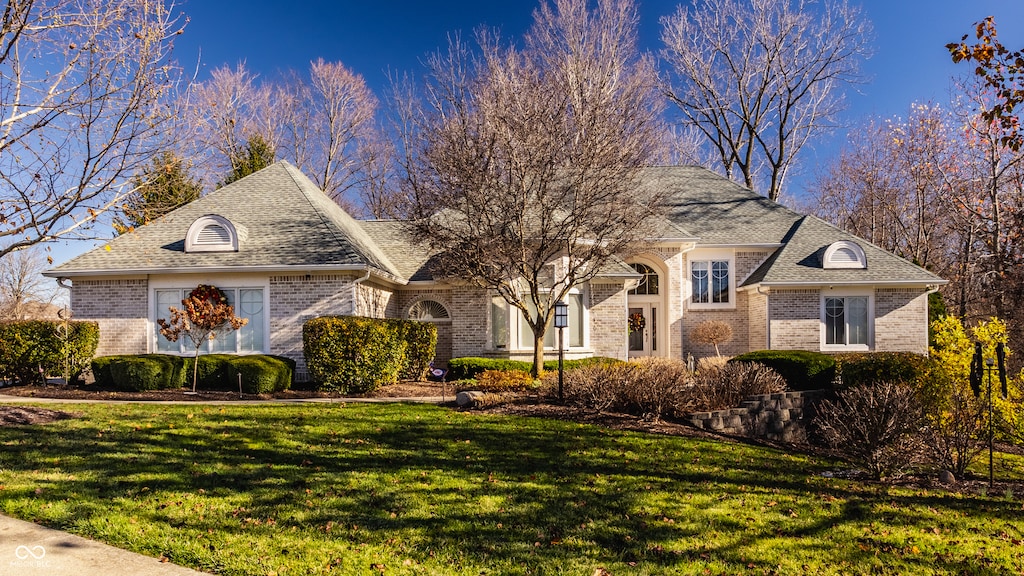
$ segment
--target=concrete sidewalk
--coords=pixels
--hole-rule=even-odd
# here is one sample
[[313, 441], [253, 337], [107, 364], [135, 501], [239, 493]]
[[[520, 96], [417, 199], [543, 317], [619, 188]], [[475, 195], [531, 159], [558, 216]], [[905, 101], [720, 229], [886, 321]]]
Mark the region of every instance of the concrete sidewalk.
[[253, 400], [244, 399], [234, 400], [206, 400], [200, 399], [194, 400], [132, 400], [110, 399], [64, 399], [7, 395], [0, 392], [0, 403], [13, 404], [152, 404], [179, 405], [279, 405], [317, 403], [420, 403], [439, 404], [455, 401], [456, 396], [454, 392], [445, 396], [423, 397], [392, 397], [370, 398], [355, 397], [335, 398], [305, 398], [283, 399]]
[[70, 534], [0, 515], [0, 574], [7, 576], [127, 576], [131, 575], [160, 576], [204, 576], [205, 573], [164, 562], [154, 558], [130, 552]]

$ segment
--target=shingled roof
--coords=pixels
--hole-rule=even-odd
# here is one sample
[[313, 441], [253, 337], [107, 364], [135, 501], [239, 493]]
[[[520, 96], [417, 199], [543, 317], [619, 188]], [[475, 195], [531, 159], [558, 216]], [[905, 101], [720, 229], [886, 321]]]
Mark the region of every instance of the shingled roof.
[[[384, 278], [402, 279], [402, 275], [384, 252], [373, 242], [360, 225], [296, 168], [284, 160], [204, 196], [146, 225], [112, 240], [104, 247], [92, 250], [47, 272], [47, 276], [72, 277], [79, 275], [257, 270], [275, 271], [346, 270], [369, 270]], [[184, 252], [185, 238], [190, 225], [199, 218], [211, 214], [222, 215], [239, 230], [239, 248], [237, 252]]]
[[[695, 237], [697, 247], [710, 246], [780, 246], [777, 250], [743, 282], [743, 286], [756, 285], [891, 284], [936, 285], [946, 281], [916, 265], [868, 242], [845, 232], [813, 216], [804, 216], [706, 169], [698, 167], [657, 167], [644, 169], [642, 185], [660, 187], [667, 198], [667, 217], [679, 230], [683, 230]], [[826, 248], [837, 241], [855, 242], [865, 253], [868, 267], [861, 269], [827, 269], [822, 266], [822, 256]]]

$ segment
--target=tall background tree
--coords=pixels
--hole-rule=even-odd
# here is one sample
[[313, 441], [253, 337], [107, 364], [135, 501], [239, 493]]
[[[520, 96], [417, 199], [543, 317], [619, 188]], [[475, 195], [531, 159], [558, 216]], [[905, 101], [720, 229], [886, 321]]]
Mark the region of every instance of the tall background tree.
[[0, 257], [28, 246], [85, 230], [103, 212], [118, 204], [131, 188], [131, 179], [165, 143], [163, 129], [169, 110], [161, 103], [177, 79], [177, 69], [169, 59], [172, 37], [181, 30], [172, 3], [159, 0], [9, 0], [0, 17]]
[[183, 160], [170, 151], [165, 151], [153, 159], [143, 172], [134, 178], [132, 187], [133, 191], [129, 194], [121, 208], [121, 215], [115, 218], [112, 224], [118, 234], [124, 234], [150, 222], [189, 202], [198, 199], [202, 191], [202, 185], [191, 176]]
[[542, 3], [520, 47], [503, 44], [491, 31], [479, 30], [476, 53], [456, 41], [447, 53], [429, 58], [425, 98], [405, 127], [412, 128], [403, 141], [421, 145], [407, 151], [406, 181], [414, 206], [416, 236], [440, 254], [442, 270], [493, 291], [520, 312], [534, 335], [534, 374], [542, 372], [544, 336], [551, 323], [554, 304], [564, 298], [573, 287], [594, 277], [616, 256], [645, 237], [645, 220], [657, 207], [656, 199], [638, 189], [638, 169], [657, 160], [662, 139], [652, 60], [639, 54], [636, 45], [637, 13], [630, 0], [599, 0], [591, 11], [586, 0], [558, 0]]
[[231, 182], [267, 164], [266, 159], [274, 157], [286, 159], [309, 175], [324, 192], [341, 205], [355, 214], [381, 216], [389, 192], [383, 174], [390, 174], [391, 149], [376, 121], [378, 101], [362, 77], [340, 63], [319, 59], [311, 63], [307, 76], [288, 70], [277, 79], [262, 78], [248, 70], [244, 63], [214, 69], [209, 80], [193, 85], [181, 103], [186, 121], [185, 133], [194, 145], [190, 153], [206, 186], [213, 187]]
[[787, 175], [794, 169], [799, 153], [809, 141], [835, 127], [838, 114], [844, 109], [843, 86], [860, 80], [859, 65], [868, 54], [871, 28], [859, 9], [842, 0], [819, 2], [804, 0], [700, 0], [691, 8], [681, 4], [675, 14], [662, 19], [663, 56], [670, 68], [667, 95], [679, 111], [684, 127], [699, 134], [707, 151], [699, 155], [714, 158], [715, 169], [776, 201], [782, 194]]

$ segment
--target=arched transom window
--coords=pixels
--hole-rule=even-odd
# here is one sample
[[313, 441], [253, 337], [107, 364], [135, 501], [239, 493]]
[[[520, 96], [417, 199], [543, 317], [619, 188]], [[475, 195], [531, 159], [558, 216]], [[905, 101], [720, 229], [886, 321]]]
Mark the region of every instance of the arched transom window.
[[636, 288], [627, 292], [631, 295], [659, 295], [659, 277], [657, 272], [651, 267], [642, 263], [634, 263], [630, 266], [642, 276], [640, 282]]
[[446, 308], [439, 302], [432, 300], [420, 300], [411, 305], [407, 313], [407, 319], [428, 322], [435, 322], [439, 321], [450, 320], [450, 316]]

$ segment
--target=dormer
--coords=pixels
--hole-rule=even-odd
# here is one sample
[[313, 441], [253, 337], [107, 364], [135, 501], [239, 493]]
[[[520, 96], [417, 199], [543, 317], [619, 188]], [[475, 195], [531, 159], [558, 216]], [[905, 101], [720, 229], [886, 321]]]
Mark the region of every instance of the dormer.
[[211, 252], [237, 252], [239, 248], [239, 238], [235, 226], [227, 219], [214, 213], [197, 218], [189, 227], [185, 240], [185, 253]]
[[844, 240], [835, 242], [828, 246], [825, 250], [823, 257], [823, 268], [828, 269], [866, 269], [867, 265], [865, 254], [861, 246], [854, 242]]

